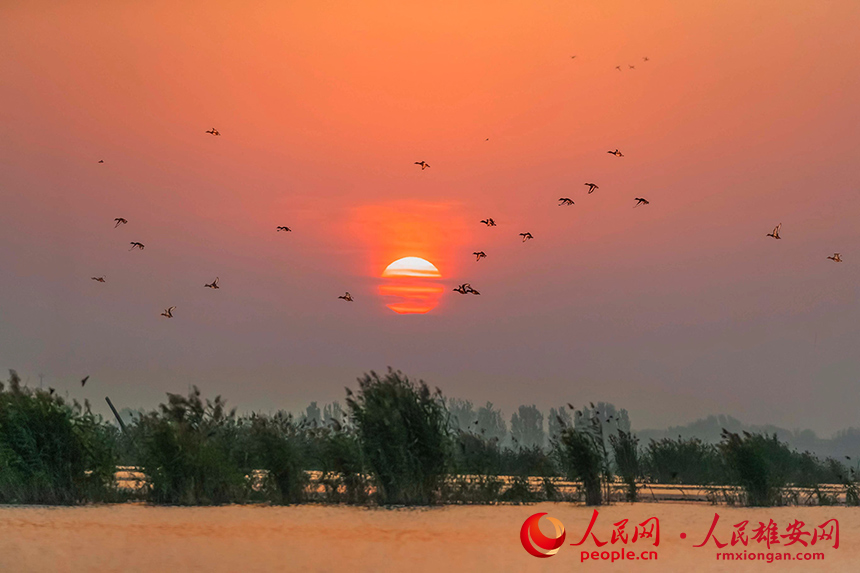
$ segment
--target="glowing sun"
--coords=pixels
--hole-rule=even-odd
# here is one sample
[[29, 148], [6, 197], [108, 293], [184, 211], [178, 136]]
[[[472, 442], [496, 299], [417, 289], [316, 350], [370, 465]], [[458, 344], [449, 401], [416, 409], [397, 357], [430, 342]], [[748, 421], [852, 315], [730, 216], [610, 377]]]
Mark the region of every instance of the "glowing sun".
[[435, 280], [443, 277], [437, 267], [425, 259], [419, 257], [409, 256], [397, 260], [388, 265], [382, 274], [383, 278], [392, 279], [380, 286], [380, 294], [385, 297], [390, 297], [395, 300], [387, 304], [388, 308], [400, 314], [420, 314], [427, 313], [438, 305], [439, 299], [444, 289], [442, 285], [434, 284]]

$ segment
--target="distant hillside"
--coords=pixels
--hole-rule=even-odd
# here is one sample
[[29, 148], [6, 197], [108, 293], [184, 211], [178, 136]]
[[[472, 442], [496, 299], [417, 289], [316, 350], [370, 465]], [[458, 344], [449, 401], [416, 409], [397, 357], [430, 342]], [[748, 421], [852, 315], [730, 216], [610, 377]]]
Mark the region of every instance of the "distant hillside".
[[645, 444], [651, 439], [658, 440], [665, 438], [698, 438], [705, 442], [716, 443], [720, 441], [720, 435], [723, 428], [735, 433], [742, 432], [776, 434], [778, 438], [799, 451], [810, 451], [820, 457], [832, 457], [844, 460], [847, 455], [852, 462], [860, 460], [860, 429], [851, 427], [838, 432], [832, 438], [820, 438], [811, 430], [789, 430], [771, 425], [748, 425], [730, 416], [720, 415], [704, 418], [683, 426], [672, 426], [665, 430], [644, 429], [634, 431]]

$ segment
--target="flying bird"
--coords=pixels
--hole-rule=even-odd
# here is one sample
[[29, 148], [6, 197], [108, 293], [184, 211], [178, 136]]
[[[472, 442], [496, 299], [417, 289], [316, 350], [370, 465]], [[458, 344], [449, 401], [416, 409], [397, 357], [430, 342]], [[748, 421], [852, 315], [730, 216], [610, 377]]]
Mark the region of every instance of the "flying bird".
[[578, 56], [574, 55], [570, 57], [572, 58], [570, 59], [574, 59]]
[[161, 316], [164, 316], [168, 318], [173, 318], [173, 316], [172, 311], [177, 307], [175, 306], [171, 306], [162, 313], [161, 312]]
[[102, 283], [106, 282], [104, 276], [99, 276], [101, 277], [91, 277], [92, 280]]
[[615, 69], [617, 69], [619, 72], [622, 71], [621, 66], [616, 66]]
[[592, 194], [594, 190], [599, 189], [599, 186], [593, 183], [585, 183], [584, 185], [589, 187], [588, 194]]
[[220, 288], [218, 284], [219, 280], [219, 277], [216, 277], [216, 278], [212, 283], [203, 285], [205, 286], [205, 287], [214, 289], [218, 289]]
[[470, 283], [463, 283], [453, 290], [462, 294], [474, 294], [479, 295], [480, 293], [471, 287]]
[[292, 230], [292, 229], [286, 226], [278, 226], [276, 230], [276, 231], [280, 232], [281, 231], [291, 232]]
[[139, 242], [131, 242], [130, 244], [132, 245], [130, 249], [128, 250], [134, 250], [132, 249], [138, 248], [143, 251], [145, 247], [145, 245]]
[[99, 160], [98, 163], [101, 164], [105, 163], [104, 160]]
[[529, 232], [525, 232], [527, 233], [520, 233], [519, 235], [523, 237], [523, 242], [524, 242], [533, 238], [532, 234]]
[[115, 228], [122, 224], [127, 224], [128, 221], [124, 218], [120, 217], [114, 219], [115, 223]]
[[776, 226], [772, 232], [772, 233], [767, 234], [766, 236], [775, 238], [776, 239], [780, 239], [779, 233], [781, 228], [781, 223]]
[[842, 262], [842, 259], [840, 253], [834, 253], [834, 255], [832, 256], [827, 257], [827, 259], [832, 260], [835, 262]]
[[211, 134], [214, 136], [219, 136], [221, 135], [219, 131], [215, 128], [214, 127], [210, 130], [207, 130], [206, 133]]
[[639, 206], [640, 205], [647, 205], [651, 203], [647, 200], [643, 198], [633, 198], [638, 202], [634, 206], [634, 208]]
[[559, 198], [559, 206], [568, 205], [575, 205], [574, 201], [569, 198]]
[[90, 377], [91, 376], [87, 375], [81, 381], [81, 385], [82, 387], [85, 386], [86, 383]]
[[485, 224], [485, 225], [489, 227], [493, 227], [497, 226], [493, 218], [487, 218], [489, 219], [481, 220], [480, 222]]
[[342, 299], [346, 301], [351, 302], [354, 300], [351, 294], [347, 291], [344, 295], [337, 297], [340, 299]]
[[646, 62], [650, 61], [649, 60], [649, 58], [647, 57], [643, 57], [643, 61]]
[[420, 165], [422, 170], [426, 169], [427, 168], [431, 166], [425, 162], [423, 160], [419, 162], [415, 162], [415, 164]]
[[607, 153], [615, 155], [617, 157], [624, 157], [624, 156], [616, 147], [616, 150], [612, 151], [607, 151]]
[[631, 65], [628, 65], [628, 68], [631, 69], [635, 70], [635, 66]]
[[477, 251], [479, 252], [475, 252], [472, 254], [476, 255], [476, 263], [478, 260], [479, 262], [481, 258], [485, 258], [487, 257], [486, 253], [482, 251]]

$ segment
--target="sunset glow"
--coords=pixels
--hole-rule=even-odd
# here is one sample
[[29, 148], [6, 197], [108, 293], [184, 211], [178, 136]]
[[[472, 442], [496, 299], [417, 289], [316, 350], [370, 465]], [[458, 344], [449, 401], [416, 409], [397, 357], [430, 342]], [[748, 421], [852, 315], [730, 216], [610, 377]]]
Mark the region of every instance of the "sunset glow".
[[381, 296], [395, 299], [386, 306], [399, 314], [422, 314], [428, 312], [437, 306], [444, 288], [441, 284], [435, 284], [432, 280], [443, 277], [436, 266], [428, 261], [419, 257], [410, 256], [399, 259], [388, 265], [382, 274], [383, 278], [394, 279], [378, 287]]

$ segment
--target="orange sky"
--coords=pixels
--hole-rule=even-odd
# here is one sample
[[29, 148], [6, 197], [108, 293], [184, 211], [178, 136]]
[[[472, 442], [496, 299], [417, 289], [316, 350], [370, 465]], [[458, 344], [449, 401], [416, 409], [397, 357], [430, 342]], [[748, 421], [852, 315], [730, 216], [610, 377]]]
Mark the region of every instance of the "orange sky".
[[[86, 373], [129, 405], [145, 405], [195, 382], [243, 407], [299, 407], [311, 400], [341, 399], [342, 387], [366, 370], [394, 366], [442, 387], [446, 394], [504, 406], [609, 400], [630, 410], [635, 426], [663, 426], [722, 411], [751, 421], [830, 430], [852, 423], [860, 398], [844, 398], [860, 373], [857, 345], [858, 207], [860, 4], [852, 1], [594, 2], [299, 2], [103, 2], [3, 2], [0, 18], [0, 364], [69, 389]], [[423, 317], [392, 314], [380, 292], [382, 268], [401, 256], [423, 256], [438, 266], [446, 284], [439, 306]], [[450, 290], [469, 281], [482, 295], [464, 298]], [[157, 314], [176, 304], [176, 318], [167, 324]], [[782, 221], [782, 242], [763, 236]], [[145, 252], [126, 252], [133, 239], [147, 244]], [[841, 250], [845, 264], [827, 264], [832, 252]], [[633, 197], [647, 197], [652, 204], [633, 210]], [[348, 289], [357, 300], [350, 305], [336, 299]], [[488, 229], [477, 222], [490, 215], [500, 226]], [[595, 181], [601, 189], [587, 196], [584, 181]], [[577, 205], [558, 208], [558, 197], [571, 197]], [[217, 275], [219, 292], [201, 288]], [[290, 225], [293, 233], [274, 233], [276, 225]], [[130, 223], [113, 230], [117, 215]], [[473, 250], [489, 254], [476, 264]], [[618, 147], [624, 159], [604, 153]], [[203, 133], [215, 125], [222, 137]], [[105, 285], [88, 280], [104, 273]]]

